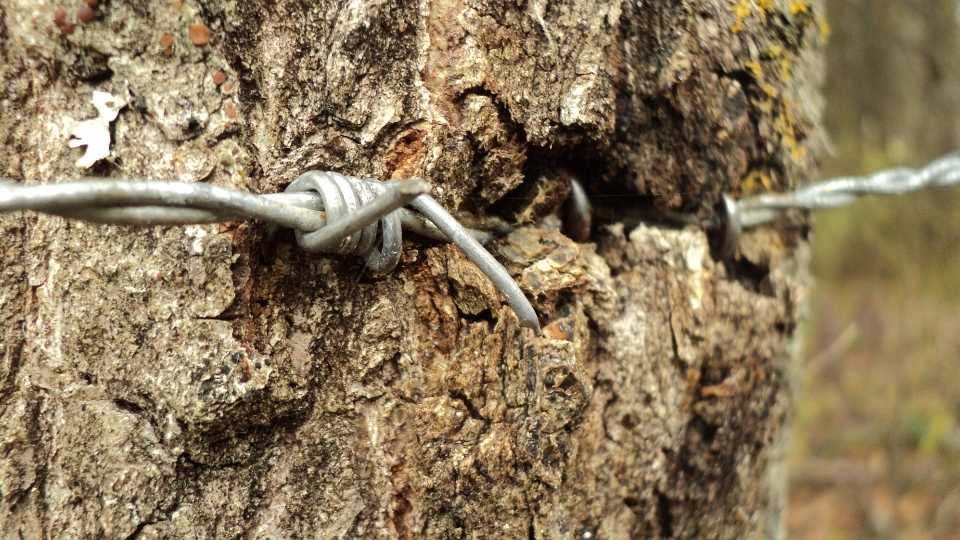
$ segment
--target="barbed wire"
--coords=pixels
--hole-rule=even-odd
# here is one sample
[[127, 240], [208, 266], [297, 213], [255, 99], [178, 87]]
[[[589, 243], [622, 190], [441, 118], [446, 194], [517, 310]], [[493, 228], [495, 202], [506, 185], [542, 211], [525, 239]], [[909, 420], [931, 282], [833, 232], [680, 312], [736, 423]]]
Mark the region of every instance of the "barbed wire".
[[[331, 172], [309, 171], [296, 179], [284, 193], [261, 195], [200, 183], [119, 179], [92, 179], [44, 185], [26, 185], [0, 179], [0, 212], [30, 210], [98, 223], [132, 225], [183, 225], [257, 219], [273, 226], [294, 229], [299, 243], [305, 250], [360, 255], [374, 272], [385, 273], [391, 271], [399, 261], [402, 229], [407, 228], [425, 236], [454, 243], [491, 281], [518, 317], [520, 326], [540, 330], [536, 312], [505, 268], [479, 243], [493, 238], [489, 232], [468, 230], [429, 196], [430, 184], [419, 179], [386, 182], [346, 176]], [[419, 213], [400, 208], [409, 204]]]
[[859, 177], [842, 177], [823, 181], [785, 194], [766, 194], [736, 199], [736, 211], [743, 227], [752, 227], [774, 220], [782, 211], [790, 209], [817, 210], [834, 208], [851, 204], [864, 195], [902, 195], [922, 188], [960, 184], [960, 153], [952, 153], [939, 158], [919, 169], [900, 167], [882, 170], [867, 176]]
[[718, 217], [702, 219], [695, 214], [669, 211], [653, 211], [627, 207], [620, 205], [613, 207], [600, 205], [592, 209], [589, 199], [578, 180], [572, 177], [570, 199], [565, 206], [565, 226], [572, 238], [582, 236], [581, 223], [590, 223], [590, 213], [596, 211], [609, 221], [649, 221], [681, 227], [694, 226], [709, 230], [719, 230], [721, 238], [720, 247], [721, 258], [728, 258], [733, 255], [744, 229], [755, 227], [774, 220], [787, 210], [813, 211], [841, 207], [852, 203], [865, 195], [901, 195], [927, 187], [936, 187], [960, 184], [960, 153], [951, 153], [936, 159], [919, 169], [900, 167], [885, 169], [866, 176], [840, 177], [823, 181], [786, 193], [765, 194], [734, 199], [728, 194], [723, 194]]
[[724, 194], [720, 221], [706, 224], [707, 228], [722, 228], [721, 257], [726, 258], [732, 255], [744, 229], [754, 227], [774, 220], [785, 211], [793, 209], [811, 211], [835, 208], [851, 204], [864, 195], [901, 195], [927, 187], [938, 187], [960, 184], [960, 153], [951, 153], [936, 159], [919, 169], [900, 167], [885, 169], [866, 176], [840, 177], [816, 183], [788, 193], [756, 195], [735, 200]]
[[[12, 192], [4, 188], [21, 188], [27, 186], [0, 178], [0, 212], [19, 210], [32, 210], [101, 224], [141, 226], [167, 226], [205, 224], [255, 219], [274, 225], [303, 230], [314, 230], [327, 222], [321, 195], [310, 192], [287, 192], [257, 195], [264, 203], [252, 201], [243, 196], [251, 193], [207, 185], [167, 181], [110, 179], [92, 179], [73, 181], [67, 183], [30, 186], [30, 191], [17, 189]], [[403, 229], [437, 241], [450, 242], [449, 237], [422, 215], [401, 207], [399, 213]], [[490, 227], [496, 232], [465, 227], [466, 232], [483, 245], [493, 241], [497, 235], [508, 233], [512, 229], [499, 222], [493, 222]], [[148, 201], [165, 193], [174, 198], [187, 194], [201, 202], [191, 207], [172, 206], [161, 203], [149, 205]], [[123, 206], [107, 206], [98, 200], [97, 192], [104, 193], [111, 191], [117, 193], [125, 191], [128, 203]], [[204, 201], [224, 199], [215, 192], [222, 189], [243, 194], [226, 205], [234, 205], [233, 209], [224, 207], [216, 208]], [[256, 211], [261, 207], [267, 209], [265, 213]], [[53, 203], [43, 207], [44, 198], [46, 203]], [[79, 191], [87, 191], [85, 196]]]
[[[350, 254], [363, 257], [372, 272], [389, 273], [399, 261], [403, 229], [434, 239], [453, 242], [488, 276], [523, 325], [539, 332], [537, 314], [505, 268], [480, 244], [494, 239], [492, 232], [466, 228], [429, 196], [430, 185], [425, 180], [381, 181], [347, 176], [331, 172], [310, 171], [297, 178], [283, 193], [258, 195], [239, 190], [200, 183], [118, 179], [92, 179], [44, 185], [26, 185], [0, 179], [0, 212], [30, 210], [98, 223], [142, 226], [199, 224], [256, 219], [275, 227], [293, 228], [299, 244], [308, 251]], [[670, 214], [680, 224], [699, 224], [702, 228], [722, 230], [721, 257], [732, 256], [744, 229], [770, 222], [789, 209], [812, 211], [848, 205], [867, 194], [900, 195], [926, 187], [960, 184], [960, 152], [936, 159], [920, 169], [900, 167], [883, 170], [867, 176], [834, 178], [782, 194], [766, 194], [735, 199], [724, 193], [719, 218], [699, 222], [691, 215]], [[588, 241], [591, 218], [588, 197], [577, 180], [571, 177], [571, 194], [567, 206], [575, 240]], [[410, 204], [417, 212], [405, 208]]]

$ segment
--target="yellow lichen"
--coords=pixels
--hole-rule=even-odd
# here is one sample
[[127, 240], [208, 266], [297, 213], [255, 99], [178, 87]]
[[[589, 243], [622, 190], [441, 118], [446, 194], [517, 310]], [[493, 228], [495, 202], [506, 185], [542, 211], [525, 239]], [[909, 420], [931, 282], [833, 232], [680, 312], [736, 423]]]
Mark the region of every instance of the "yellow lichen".
[[738, 34], [743, 28], [744, 21], [755, 9], [763, 24], [767, 24], [767, 15], [775, 11], [775, 0], [739, 0], [731, 9], [736, 18], [736, 22], [731, 27], [731, 31]]
[[741, 0], [732, 7], [732, 11], [736, 17], [736, 22], [731, 28], [732, 33], [739, 33], [743, 27], [743, 22], [750, 14], [750, 0]]
[[[770, 118], [771, 124], [775, 133], [775, 138], [779, 140], [780, 145], [789, 155], [793, 161], [799, 161], [805, 157], [805, 150], [798, 141], [797, 136], [798, 128], [791, 101], [778, 97], [779, 93], [771, 85], [762, 85], [766, 97], [750, 99], [751, 104], [763, 117]], [[744, 189], [750, 189], [751, 184], [746, 183]], [[748, 177], [743, 180], [747, 182]]]
[[788, 100], [783, 100], [781, 111], [777, 116], [775, 120], [774, 125], [781, 138], [781, 146], [787, 149], [792, 160], [798, 161], [805, 156], [805, 149], [799, 145], [796, 136], [796, 123], [793, 115], [791, 102]]
[[752, 194], [762, 190], [763, 191], [770, 191], [773, 183], [770, 177], [762, 171], [755, 170], [750, 172], [741, 180], [741, 189], [744, 195]]
[[817, 25], [819, 29], [818, 37], [821, 45], [825, 45], [829, 39], [831, 32], [830, 27], [825, 17], [818, 13], [815, 18]]
[[786, 57], [781, 60], [781, 78], [785, 81], [789, 81], [791, 77], [790, 70], [790, 66], [791, 66], [790, 62]]
[[756, 109], [761, 113], [766, 116], [772, 114], [774, 104], [773, 100], [769, 99], [751, 99], [751, 103], [755, 109]]
[[747, 69], [759, 78], [762, 74], [762, 69], [760, 63], [756, 61], [748, 61], [743, 64]]
[[803, 0], [793, 0], [789, 6], [789, 10], [791, 14], [796, 15], [801, 13], [805, 13], [809, 12], [809, 5]]

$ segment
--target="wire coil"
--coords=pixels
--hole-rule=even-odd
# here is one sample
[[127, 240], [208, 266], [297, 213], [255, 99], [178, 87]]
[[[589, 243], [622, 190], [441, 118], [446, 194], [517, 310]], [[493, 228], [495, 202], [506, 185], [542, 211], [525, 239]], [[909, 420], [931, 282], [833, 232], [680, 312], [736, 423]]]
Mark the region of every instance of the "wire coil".
[[[310, 232], [296, 229], [296, 237], [300, 246], [307, 251], [356, 255], [363, 257], [371, 271], [382, 273], [393, 271], [399, 261], [402, 244], [402, 233], [400, 212], [398, 208], [382, 216], [379, 220], [380, 228], [381, 248], [377, 249], [378, 226], [376, 221], [355, 233], [342, 238], [333, 237], [326, 227]], [[325, 211], [327, 223], [333, 223], [357, 211], [359, 207], [372, 201], [387, 191], [387, 186], [394, 183], [382, 183], [376, 180], [346, 176], [335, 172], [317, 171], [308, 171], [297, 178], [284, 192], [292, 193], [312, 191], [318, 193], [323, 207], [316, 209]]]

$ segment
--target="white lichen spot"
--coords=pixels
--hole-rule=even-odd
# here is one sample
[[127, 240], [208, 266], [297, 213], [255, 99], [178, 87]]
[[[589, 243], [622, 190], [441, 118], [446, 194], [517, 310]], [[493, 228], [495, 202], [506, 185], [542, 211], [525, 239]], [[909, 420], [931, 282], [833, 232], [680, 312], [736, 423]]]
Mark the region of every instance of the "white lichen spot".
[[547, 2], [543, 2], [539, 0], [535, 0], [528, 4], [531, 17], [537, 21], [548, 41], [551, 48], [556, 47], [549, 31], [544, 17], [547, 7]]
[[72, 138], [68, 143], [71, 148], [86, 146], [85, 154], [74, 164], [79, 168], [89, 168], [101, 159], [109, 156], [111, 140], [109, 124], [116, 119], [120, 109], [126, 105], [126, 101], [106, 92], [94, 91], [91, 101], [98, 112], [98, 117], [80, 122], [71, 119], [67, 119], [75, 124], [67, 131]]
[[191, 245], [192, 252], [196, 254], [202, 254], [204, 249], [204, 244], [202, 239], [208, 235], [208, 231], [204, 228], [200, 226], [187, 226], [183, 228], [185, 235], [194, 239]]
[[691, 287], [693, 293], [689, 299], [692, 309], [699, 310], [702, 304], [703, 288], [703, 261], [707, 251], [707, 245], [700, 239], [692, 239], [684, 251], [684, 260], [688, 269], [692, 272]]
[[706, 246], [701, 242], [694, 241], [689, 245], [685, 251], [684, 256], [686, 264], [689, 270], [693, 272], [699, 272], [703, 270], [703, 259], [706, 252]]
[[592, 76], [579, 76], [562, 98], [561, 102], [560, 119], [562, 124], [568, 126], [588, 122], [584, 117], [590, 103], [590, 91], [596, 84], [596, 78]]

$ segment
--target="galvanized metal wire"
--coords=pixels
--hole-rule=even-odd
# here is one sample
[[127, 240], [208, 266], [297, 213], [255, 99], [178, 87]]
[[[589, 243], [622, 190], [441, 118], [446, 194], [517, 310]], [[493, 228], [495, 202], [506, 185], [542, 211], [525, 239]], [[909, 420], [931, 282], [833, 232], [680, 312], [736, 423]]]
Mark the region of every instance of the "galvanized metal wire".
[[733, 255], [744, 229], [754, 227], [774, 220], [787, 210], [796, 209], [810, 211], [835, 208], [851, 204], [864, 195], [902, 195], [922, 188], [960, 184], [960, 153], [952, 153], [937, 159], [919, 169], [900, 167], [886, 169], [864, 177], [844, 177], [827, 180], [787, 193], [779, 194], [766, 194], [733, 200], [727, 193], [723, 195], [719, 219], [703, 223], [704, 228], [721, 230], [720, 256], [727, 259]]
[[723, 194], [718, 217], [703, 220], [694, 214], [645, 210], [624, 205], [610, 206], [594, 206], [578, 180], [570, 176], [571, 194], [565, 208], [564, 224], [565, 232], [572, 238], [589, 237], [591, 212], [598, 209], [600, 215], [612, 221], [651, 221], [678, 226], [695, 226], [720, 232], [720, 254], [723, 259], [733, 255], [744, 229], [754, 227], [775, 220], [785, 211], [793, 209], [811, 211], [835, 208], [850, 204], [865, 195], [900, 195], [927, 187], [947, 186], [960, 184], [960, 153], [951, 153], [935, 160], [920, 169], [901, 167], [886, 169], [864, 177], [844, 177], [827, 180], [787, 193], [758, 195], [734, 199], [728, 194]]
[[[168, 226], [202, 224], [255, 219], [274, 225], [301, 230], [315, 230], [327, 223], [321, 196], [315, 192], [287, 192], [258, 195], [204, 184], [169, 181], [111, 179], [88, 179], [63, 183], [27, 186], [0, 178], [0, 211], [31, 210], [102, 224], [141, 226]], [[449, 242], [449, 237], [421, 215], [401, 207], [399, 213], [403, 229], [434, 240]], [[466, 228], [467, 233], [484, 245], [495, 238], [490, 231]], [[107, 205], [99, 202], [100, 194], [112, 192], [111, 197], [125, 197], [126, 203]], [[216, 208], [213, 201], [229, 201]], [[188, 197], [194, 204], [178, 197]]]
[[[30, 210], [98, 223], [147, 226], [197, 224], [244, 220], [257, 220], [276, 226], [294, 229], [299, 244], [306, 250], [362, 256], [371, 270], [380, 273], [390, 272], [399, 262], [403, 228], [436, 239], [453, 242], [488, 276], [517, 315], [521, 326], [540, 331], [537, 315], [517, 284], [503, 267], [481, 244], [493, 238], [489, 232], [466, 229], [427, 194], [430, 188], [426, 181], [418, 179], [388, 182], [352, 177], [330, 172], [310, 171], [297, 178], [284, 193], [261, 195], [200, 183], [114, 179], [93, 179], [42, 185], [26, 185], [0, 179], [0, 212]], [[419, 213], [400, 208], [409, 204], [414, 206]]]
[[920, 169], [900, 167], [883, 170], [864, 177], [844, 177], [827, 180], [788, 193], [778, 194], [767, 194], [742, 198], [735, 201], [735, 210], [743, 227], [747, 228], [774, 220], [782, 211], [790, 209], [817, 210], [833, 208], [851, 204], [864, 195], [900, 195], [927, 187], [955, 185], [960, 183], [960, 153], [953, 153], [936, 159]]
[[[277, 226], [295, 229], [298, 243], [306, 250], [361, 255], [374, 272], [389, 273], [399, 261], [402, 228], [439, 240], [452, 241], [488, 276], [517, 315], [521, 325], [539, 330], [537, 315], [515, 281], [481, 244], [493, 238], [489, 232], [466, 229], [427, 194], [430, 185], [421, 180], [383, 182], [312, 170], [298, 177], [284, 193], [261, 195], [200, 183], [114, 179], [94, 179], [43, 185], [25, 185], [0, 179], [0, 212], [31, 210], [99, 223], [148, 226], [196, 224], [255, 219]], [[720, 218], [700, 224], [705, 228], [720, 229], [723, 237], [722, 256], [731, 256], [744, 229], [772, 221], [785, 210], [798, 209], [811, 211], [848, 205], [866, 194], [899, 195], [926, 187], [960, 184], [960, 153], [953, 153], [938, 159], [919, 169], [900, 167], [884, 170], [865, 177], [843, 177], [820, 182], [788, 193], [759, 195], [735, 200], [724, 194]], [[572, 213], [590, 215], [590, 205], [580, 184], [573, 178]], [[419, 213], [402, 208], [410, 203]]]

